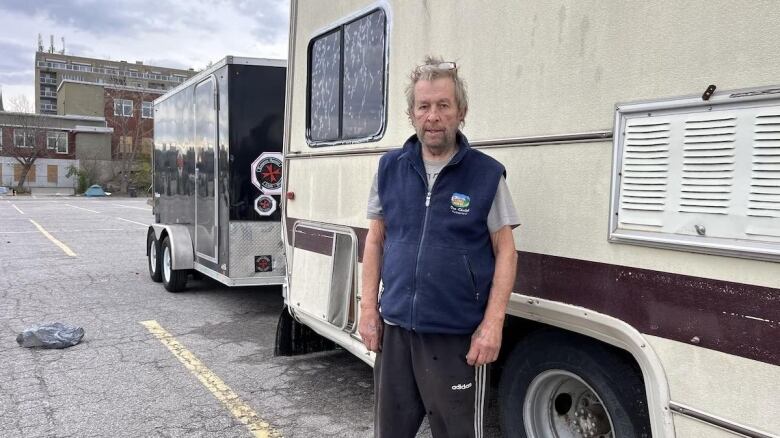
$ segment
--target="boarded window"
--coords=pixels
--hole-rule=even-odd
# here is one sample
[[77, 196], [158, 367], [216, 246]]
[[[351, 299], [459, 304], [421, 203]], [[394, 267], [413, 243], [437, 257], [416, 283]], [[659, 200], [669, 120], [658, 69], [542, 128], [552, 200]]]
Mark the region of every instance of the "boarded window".
[[133, 152], [133, 140], [132, 136], [120, 136], [119, 141], [119, 152], [123, 154], [129, 154]]
[[140, 153], [147, 155], [151, 155], [153, 146], [153, 139], [148, 137], [142, 139], [142, 152]]
[[[30, 167], [25, 180], [26, 183], [35, 183], [36, 177], [36, 166], [34, 165]], [[23, 167], [21, 164], [14, 164], [14, 181], [18, 183], [21, 178]]]
[[58, 181], [58, 166], [56, 165], [47, 165], [47, 179], [48, 183], [52, 183], [56, 184]]
[[386, 18], [383, 10], [376, 10], [330, 30], [312, 40], [309, 47], [307, 128], [307, 140], [313, 146], [361, 140], [365, 141], [378, 140], [383, 132], [385, 120], [385, 104], [386, 72], [385, 65], [386, 43]]
[[613, 206], [612, 239], [617, 240], [631, 240], [719, 253], [744, 254], [750, 252], [779, 258], [780, 228], [776, 227], [780, 216], [780, 98], [767, 98], [760, 101], [742, 99], [736, 94], [705, 102], [688, 104], [684, 101], [657, 102], [620, 106], [616, 136], [617, 155], [616, 191]]

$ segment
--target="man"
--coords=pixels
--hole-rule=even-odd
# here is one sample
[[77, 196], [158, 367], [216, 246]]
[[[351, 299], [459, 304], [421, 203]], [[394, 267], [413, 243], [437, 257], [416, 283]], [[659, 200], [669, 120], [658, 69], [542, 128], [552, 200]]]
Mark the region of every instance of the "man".
[[[375, 436], [379, 438], [414, 437], [426, 414], [434, 437], [481, 437], [487, 371], [486, 365], [496, 360], [500, 349], [505, 310], [515, 278], [516, 255], [511, 228], [519, 223], [504, 178], [504, 166], [470, 146], [460, 130], [468, 109], [465, 87], [455, 64], [429, 57], [411, 73], [407, 94], [407, 113], [416, 132], [401, 149], [388, 152], [381, 159], [369, 200], [370, 225], [363, 256], [363, 279], [359, 332], [368, 350], [377, 352], [375, 367]], [[378, 300], [380, 277], [384, 290]]]

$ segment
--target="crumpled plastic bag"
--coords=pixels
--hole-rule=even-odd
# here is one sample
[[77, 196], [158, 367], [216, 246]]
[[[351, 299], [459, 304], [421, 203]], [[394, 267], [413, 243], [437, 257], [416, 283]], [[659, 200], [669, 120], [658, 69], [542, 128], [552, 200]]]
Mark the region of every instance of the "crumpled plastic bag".
[[20, 346], [28, 348], [37, 347], [55, 349], [67, 348], [78, 344], [82, 339], [85, 333], [83, 328], [63, 323], [56, 322], [34, 326], [26, 329], [16, 337], [16, 341]]

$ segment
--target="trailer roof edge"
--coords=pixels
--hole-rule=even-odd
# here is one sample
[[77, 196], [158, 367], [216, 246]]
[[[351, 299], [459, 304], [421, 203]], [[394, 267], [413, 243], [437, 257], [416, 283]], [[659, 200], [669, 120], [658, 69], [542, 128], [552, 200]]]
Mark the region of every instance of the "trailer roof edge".
[[194, 83], [198, 83], [206, 77], [223, 67], [227, 65], [233, 65], [237, 64], [244, 65], [250, 65], [274, 67], [287, 67], [287, 61], [283, 59], [240, 57], [232, 56], [228, 55], [212, 65], [208, 68], [198, 73], [167, 92], [153, 101], [154, 106], [179, 92], [179, 91], [188, 87]]

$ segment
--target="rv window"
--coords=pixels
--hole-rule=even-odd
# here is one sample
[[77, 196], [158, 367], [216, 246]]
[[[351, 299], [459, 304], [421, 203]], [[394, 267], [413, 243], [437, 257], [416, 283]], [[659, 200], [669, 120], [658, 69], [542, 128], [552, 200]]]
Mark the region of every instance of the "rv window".
[[309, 59], [307, 133], [309, 143], [313, 146], [318, 146], [363, 140], [379, 140], [383, 131], [385, 119], [385, 88], [386, 18], [383, 10], [376, 10], [368, 14], [341, 25], [313, 39], [309, 47]]

